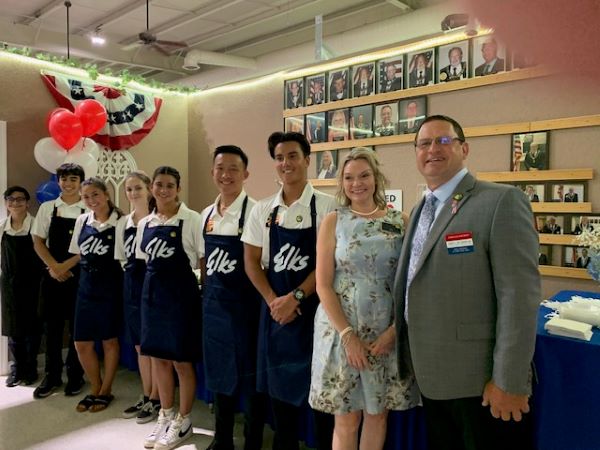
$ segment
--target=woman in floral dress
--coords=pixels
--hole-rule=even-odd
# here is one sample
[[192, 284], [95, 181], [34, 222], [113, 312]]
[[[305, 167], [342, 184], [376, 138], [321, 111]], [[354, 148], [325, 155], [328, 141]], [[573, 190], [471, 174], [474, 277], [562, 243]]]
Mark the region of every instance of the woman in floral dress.
[[356, 148], [348, 155], [338, 175], [338, 199], [343, 206], [326, 217], [322, 223], [318, 238], [316, 275], [317, 289], [321, 303], [316, 313], [311, 385], [309, 401], [312, 408], [336, 415], [333, 449], [358, 449], [358, 428], [363, 419], [360, 448], [382, 449], [385, 441], [388, 410], [404, 410], [419, 404], [420, 398], [414, 379], [399, 380], [395, 349], [394, 312], [392, 294], [392, 285], [404, 233], [404, 218], [402, 212], [386, 208], [384, 189], [386, 180], [380, 169], [374, 152], [365, 148]]

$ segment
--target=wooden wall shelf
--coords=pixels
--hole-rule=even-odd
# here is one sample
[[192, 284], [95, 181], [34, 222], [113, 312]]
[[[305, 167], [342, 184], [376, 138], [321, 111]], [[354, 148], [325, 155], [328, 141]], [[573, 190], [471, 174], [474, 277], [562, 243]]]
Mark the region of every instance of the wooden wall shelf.
[[309, 179], [310, 183], [314, 186], [337, 186], [337, 179]]
[[552, 74], [549, 70], [542, 67], [532, 67], [534, 68], [519, 69], [481, 77], [470, 78], [449, 83], [440, 83], [421, 87], [405, 89], [387, 93], [382, 93], [369, 96], [347, 99], [334, 102], [329, 102], [317, 105], [291, 109], [286, 109], [282, 112], [284, 118], [343, 108], [353, 107], [377, 103], [382, 103], [389, 102], [411, 97], [448, 92], [490, 85], [546, 76]]
[[533, 182], [556, 181], [576, 180], [579, 181], [593, 179], [593, 168], [583, 168], [581, 169], [570, 169], [548, 170], [533, 171], [513, 172], [480, 172], [475, 176], [480, 180], [496, 182]]
[[589, 202], [569, 203], [557, 202], [535, 202], [531, 203], [533, 212], [536, 213], [571, 213], [575, 214], [586, 213], [592, 213], [592, 204]]
[[539, 233], [539, 240], [540, 244], [555, 245], [562, 245], [575, 246], [579, 245], [575, 242], [575, 235], [566, 235], [543, 233]]
[[566, 278], [582, 279], [586, 279], [590, 280], [592, 279], [586, 269], [566, 267], [559, 267], [555, 266], [541, 265], [539, 268], [540, 274], [546, 276], [550, 276]]

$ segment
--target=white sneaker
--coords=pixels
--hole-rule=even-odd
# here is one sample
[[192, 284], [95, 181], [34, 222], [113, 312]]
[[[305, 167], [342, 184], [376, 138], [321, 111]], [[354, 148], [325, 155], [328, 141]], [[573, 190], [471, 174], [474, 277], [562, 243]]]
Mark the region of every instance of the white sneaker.
[[153, 449], [157, 443], [160, 436], [164, 434], [174, 417], [174, 412], [172, 411], [168, 414], [165, 413], [163, 409], [160, 409], [157, 422], [154, 427], [151, 433], [146, 436], [144, 443], [144, 447], [149, 449]]
[[178, 412], [176, 417], [171, 422], [166, 432], [162, 434], [156, 442], [154, 449], [157, 450], [169, 450], [174, 448], [193, 434], [192, 425], [190, 418], [181, 416]]

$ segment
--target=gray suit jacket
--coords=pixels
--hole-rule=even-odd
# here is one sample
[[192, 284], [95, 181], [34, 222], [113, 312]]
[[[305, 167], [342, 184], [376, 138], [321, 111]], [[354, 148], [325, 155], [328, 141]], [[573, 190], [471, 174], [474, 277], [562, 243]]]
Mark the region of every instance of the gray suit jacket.
[[[538, 235], [533, 225], [533, 216], [530, 204], [521, 190], [510, 186], [479, 181], [468, 173], [444, 206], [432, 227], [424, 248], [408, 293], [408, 325], [404, 319], [405, 287], [412, 239], [423, 201], [413, 209], [401, 253], [394, 286], [394, 296], [396, 303], [397, 350], [401, 376], [414, 371], [421, 392], [428, 398], [441, 400], [481, 396], [486, 383], [492, 379], [501, 389], [514, 394], [530, 393], [530, 366], [535, 344], [537, 311], [541, 298], [538, 265]], [[451, 234], [471, 232], [475, 251], [468, 253], [449, 254], [445, 238]], [[463, 194], [453, 214], [452, 207], [456, 194]]]

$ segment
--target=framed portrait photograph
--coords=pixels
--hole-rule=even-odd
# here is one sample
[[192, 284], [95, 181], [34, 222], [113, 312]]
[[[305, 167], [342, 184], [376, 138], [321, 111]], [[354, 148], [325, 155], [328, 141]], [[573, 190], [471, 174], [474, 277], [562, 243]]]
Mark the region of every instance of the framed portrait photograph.
[[381, 60], [377, 63], [378, 71], [378, 93], [383, 93], [397, 91], [403, 89], [404, 69], [404, 55], [400, 55], [387, 59]]
[[326, 119], [326, 112], [321, 112], [319, 113], [314, 113], [306, 115], [305, 119], [306, 125], [306, 130], [305, 135], [310, 143], [318, 143], [325, 142], [327, 134], [326, 133], [327, 126]]
[[472, 39], [473, 47], [472, 55], [473, 63], [473, 76], [484, 76], [494, 74], [500, 72], [505, 71], [506, 67], [506, 47], [492, 35], [487, 35]]
[[296, 132], [304, 134], [304, 116], [295, 116], [291, 117], [284, 118], [284, 132]]
[[552, 259], [552, 246], [550, 245], [540, 245], [539, 247], [538, 262], [539, 265], [551, 265]]
[[427, 115], [427, 96], [419, 96], [421, 97], [416, 97], [404, 99], [399, 102], [399, 134], [404, 134], [415, 133]]
[[349, 112], [348, 107], [327, 112], [328, 122], [327, 141], [330, 142], [349, 140]]
[[538, 232], [548, 234], [563, 234], [564, 226], [564, 216], [548, 215], [539, 215], [535, 217], [536, 221], [536, 225]]
[[520, 185], [520, 187], [523, 191], [527, 197], [530, 202], [545, 202], [545, 184], [528, 184], [526, 185]]
[[373, 109], [372, 105], [365, 105], [363, 106], [354, 107], [350, 109], [350, 139], [361, 139], [373, 137]]
[[306, 106], [310, 106], [324, 103], [326, 95], [325, 94], [326, 85], [325, 80], [325, 72], [320, 74], [312, 75], [306, 77]]
[[377, 105], [375, 107], [375, 117], [374, 121], [375, 123], [374, 128], [375, 136], [389, 136], [398, 134], [398, 103], [394, 102], [395, 103], [389, 103]]
[[344, 68], [336, 70], [328, 72], [329, 88], [328, 101], [332, 102], [342, 100], [349, 98], [349, 68]]
[[573, 216], [571, 219], [571, 226], [572, 234], [578, 235], [585, 231], [592, 231], [596, 229], [600, 228], [600, 216], [589, 216]]
[[512, 134], [511, 157], [511, 171], [516, 172], [521, 171], [544, 170], [549, 169], [549, 159], [548, 132], [543, 132]]
[[551, 189], [553, 202], [560, 202], [575, 203], [584, 202], [585, 188], [584, 184], [580, 183], [572, 184], [559, 183], [561, 184], [553, 184]]
[[373, 62], [352, 66], [352, 98], [374, 95], [375, 91], [375, 63]]
[[408, 76], [408, 87], [411, 88], [425, 86], [434, 83], [435, 66], [434, 49], [429, 49], [407, 54]]
[[565, 246], [564, 248], [563, 267], [570, 267], [586, 269], [590, 262], [589, 250], [585, 247]]
[[454, 81], [468, 78], [469, 56], [469, 40], [458, 42], [439, 47], [438, 52], [438, 79], [440, 83]]
[[335, 179], [337, 175], [338, 161], [338, 150], [327, 150], [323, 151], [315, 152], [316, 156], [316, 179]]
[[285, 101], [285, 108], [288, 109], [298, 108], [304, 106], [304, 89], [303, 78], [294, 79], [285, 81], [285, 91], [284, 95]]

